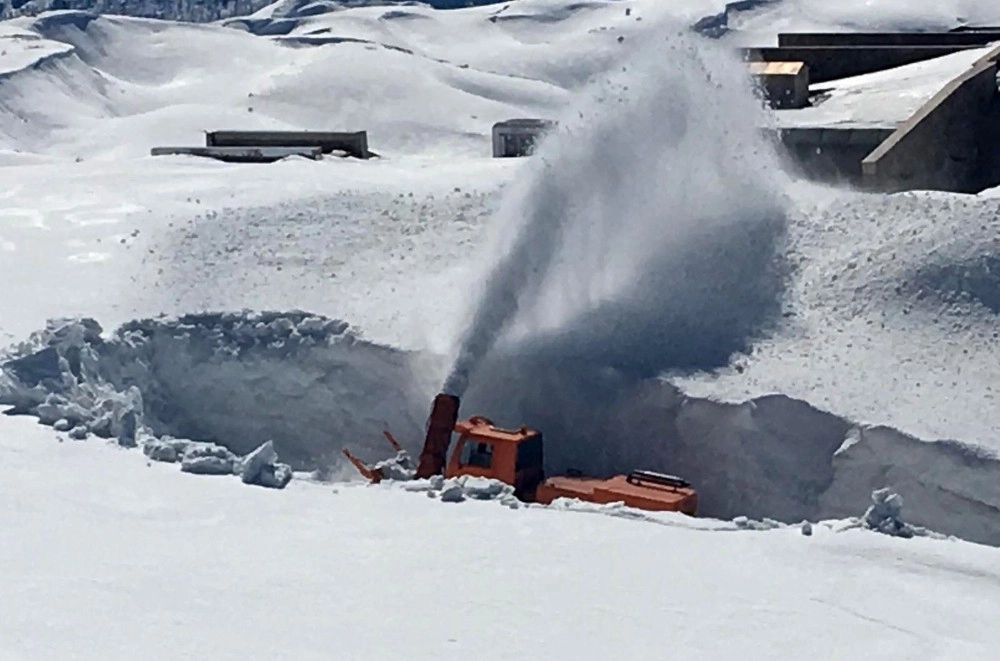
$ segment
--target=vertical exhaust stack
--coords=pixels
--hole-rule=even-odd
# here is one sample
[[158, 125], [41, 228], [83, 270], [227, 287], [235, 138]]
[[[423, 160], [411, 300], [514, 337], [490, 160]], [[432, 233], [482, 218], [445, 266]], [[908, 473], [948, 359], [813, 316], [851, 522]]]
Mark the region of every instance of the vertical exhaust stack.
[[447, 453], [453, 431], [458, 418], [460, 400], [458, 396], [441, 393], [435, 397], [428, 421], [424, 445], [420, 454], [415, 479], [425, 479], [438, 474], [443, 474], [447, 459]]

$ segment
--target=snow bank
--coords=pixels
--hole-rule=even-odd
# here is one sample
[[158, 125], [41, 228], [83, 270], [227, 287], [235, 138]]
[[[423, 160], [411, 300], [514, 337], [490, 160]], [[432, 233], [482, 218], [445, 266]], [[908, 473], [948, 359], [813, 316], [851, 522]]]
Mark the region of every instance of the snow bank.
[[[525, 503], [515, 497], [513, 487], [497, 480], [471, 476], [448, 478], [439, 475], [426, 479], [414, 480], [411, 471], [390, 477], [388, 473], [380, 486], [420, 493], [444, 503], [460, 503], [469, 500], [492, 501], [512, 509], [541, 507], [568, 512], [595, 514], [681, 528], [718, 531], [764, 531], [784, 529], [796, 524], [803, 536], [813, 536], [813, 523], [807, 520], [792, 525], [767, 517], [758, 520], [742, 515], [729, 520], [694, 518], [674, 512], [651, 512], [627, 506], [622, 502], [602, 504], [584, 502], [573, 498], [558, 498], [548, 505]], [[871, 491], [871, 504], [863, 515], [838, 519], [818, 521], [816, 525], [835, 533], [864, 529], [891, 536], [904, 538], [925, 537], [943, 540], [949, 536], [905, 522], [902, 515], [902, 497], [887, 487]], [[387, 463], [396, 465], [406, 453], [401, 451], [396, 459]], [[404, 462], [409, 463], [409, 458], [405, 457]]]
[[672, 381], [690, 395], [738, 402], [778, 392], [867, 425], [885, 425], [925, 439], [958, 439], [1000, 451], [1000, 364], [998, 318], [1000, 299], [1000, 220], [995, 199], [923, 192], [884, 195], [859, 194], [806, 187], [796, 193], [797, 206], [787, 248], [788, 260], [796, 265], [788, 291], [782, 328], [722, 369], [711, 373], [672, 375]]
[[[300, 312], [242, 312], [129, 322], [103, 340], [99, 325], [90, 320], [54, 323], [13, 349], [0, 367], [0, 403], [54, 424], [109, 438], [128, 438], [128, 412], [138, 414], [136, 438], [150, 459], [187, 463], [189, 470], [241, 475], [244, 481], [278, 485], [291, 474], [276, 463], [273, 451], [297, 469], [329, 468], [340, 460], [339, 449], [347, 444], [368, 462], [385, 455], [385, 444], [377, 432], [388, 425], [411, 455], [418, 451], [432, 387], [419, 376], [419, 356], [363, 341], [342, 322]], [[464, 414], [484, 413], [505, 426], [525, 422], [542, 429], [546, 439], [546, 470], [553, 475], [574, 467], [598, 475], [638, 468], [670, 471], [684, 476], [699, 489], [700, 514], [725, 519], [748, 517], [745, 527], [860, 516], [870, 504], [871, 491], [888, 487], [908, 500], [908, 524], [980, 542], [1000, 546], [1000, 457], [953, 442], [924, 442], [886, 428], [865, 428], [785, 396], [770, 396], [735, 405], [688, 397], [664, 380], [627, 378], [598, 363], [548, 362], [531, 353], [491, 358], [463, 403]], [[506, 490], [465, 478], [427, 488], [447, 500], [501, 496]], [[412, 460], [395, 458], [396, 478], [412, 477]]]
[[[128, 431], [130, 414], [141, 417], [132, 426], [141, 426], [153, 435], [216, 443], [235, 455], [276, 450], [293, 467], [327, 466], [343, 445], [364, 449], [385, 425], [408, 433], [420, 426], [426, 409], [409, 367], [407, 355], [359, 340], [345, 323], [303, 313], [196, 314], [169, 320], [139, 320], [124, 325], [105, 341], [99, 325], [91, 320], [55, 322], [15, 349], [0, 374], [0, 403], [14, 406], [13, 412], [35, 415], [46, 425], [67, 419], [69, 426], [107, 438], [136, 436]], [[209, 448], [161, 441], [146, 451], [151, 457], [177, 460], [213, 471], [234, 472], [235, 457]], [[244, 481], [281, 479], [280, 475], [261, 478], [262, 466], [273, 464], [273, 457], [261, 462], [258, 455]], [[420, 401], [418, 409], [406, 406]], [[258, 447], [273, 440], [273, 446]]]

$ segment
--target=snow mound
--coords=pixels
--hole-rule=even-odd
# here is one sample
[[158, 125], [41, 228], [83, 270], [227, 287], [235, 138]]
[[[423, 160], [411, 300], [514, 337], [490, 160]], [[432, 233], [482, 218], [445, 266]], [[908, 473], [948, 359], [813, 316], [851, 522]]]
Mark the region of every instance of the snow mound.
[[672, 381], [692, 396], [738, 401], [779, 392], [868, 425], [886, 425], [921, 438], [952, 438], [1000, 450], [1000, 421], [996, 384], [1000, 376], [1000, 354], [997, 349], [1000, 287], [997, 264], [1000, 259], [1000, 219], [994, 199], [920, 192], [884, 196], [808, 189], [795, 194], [802, 197], [789, 236], [787, 260], [796, 267], [787, 295], [783, 327], [721, 370], [673, 377]]
[[[515, 496], [513, 487], [498, 480], [472, 476], [445, 478], [439, 475], [426, 479], [415, 480], [410, 473], [388, 477], [381, 485], [416, 493], [425, 493], [427, 497], [446, 503], [459, 503], [469, 500], [492, 501], [513, 509], [542, 507], [567, 512], [595, 514], [660, 525], [702, 530], [725, 531], [750, 531], [763, 532], [788, 528], [793, 526], [767, 517], [758, 520], [745, 516], [738, 516], [729, 521], [694, 518], [671, 512], [652, 512], [627, 506], [622, 502], [602, 504], [590, 503], [571, 498], [558, 498], [550, 504], [525, 503]], [[900, 538], [926, 537], [941, 540], [954, 538], [905, 522], [902, 517], [902, 497], [887, 487], [871, 492], [871, 505], [862, 516], [816, 522], [822, 529], [837, 533], [863, 529]], [[813, 536], [815, 524], [804, 519], [797, 525], [803, 536]], [[405, 455], [405, 451], [398, 454], [396, 461]], [[407, 457], [403, 463], [410, 463]]]

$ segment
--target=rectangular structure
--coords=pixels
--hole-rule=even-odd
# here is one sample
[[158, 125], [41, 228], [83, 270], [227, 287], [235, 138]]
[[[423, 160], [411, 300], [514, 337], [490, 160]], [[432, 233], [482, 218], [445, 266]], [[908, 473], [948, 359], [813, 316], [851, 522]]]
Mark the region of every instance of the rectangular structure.
[[366, 131], [346, 132], [302, 131], [257, 131], [222, 130], [206, 132], [206, 146], [211, 147], [319, 147], [323, 153], [330, 153], [334, 151], [343, 151], [355, 157], [363, 159], [370, 158], [371, 154], [368, 149], [367, 135]]
[[902, 190], [927, 189], [972, 193], [996, 185], [1000, 165], [997, 123], [1000, 119], [1000, 99], [997, 88], [997, 76], [1000, 51], [999, 45], [973, 66], [951, 81], [899, 127], [881, 145], [865, 158], [862, 164], [866, 186], [871, 189], [890, 192]]
[[322, 159], [322, 150], [318, 147], [241, 147], [156, 147], [151, 150], [151, 156], [172, 155], [190, 155], [211, 158], [226, 162], [255, 163], [270, 163], [291, 156], [301, 156], [315, 160]]
[[973, 45], [984, 46], [995, 41], [1000, 41], [1000, 30], [994, 28], [971, 31], [929, 32], [795, 32], [778, 34], [778, 47], [881, 46], [950, 46]]
[[784, 61], [801, 61], [808, 66], [811, 83], [823, 82], [870, 73], [930, 59], [972, 48], [981, 48], [981, 45], [947, 45], [943, 46], [807, 46], [785, 47], [756, 47], [739, 49], [745, 61], [779, 62]]
[[836, 185], [860, 185], [862, 181], [862, 161], [894, 132], [891, 128], [871, 128], [809, 127], [805, 128], [782, 128], [773, 133], [766, 131], [781, 145], [781, 151], [791, 159], [793, 169], [808, 179]]
[[749, 67], [751, 75], [769, 103], [771, 107], [779, 109], [801, 108], [809, 104], [809, 69], [803, 62], [749, 62]]
[[520, 118], [497, 122], [492, 129], [492, 139], [493, 157], [511, 157], [528, 156], [533, 152], [537, 143], [548, 131], [557, 126], [556, 122], [549, 120], [529, 118]]

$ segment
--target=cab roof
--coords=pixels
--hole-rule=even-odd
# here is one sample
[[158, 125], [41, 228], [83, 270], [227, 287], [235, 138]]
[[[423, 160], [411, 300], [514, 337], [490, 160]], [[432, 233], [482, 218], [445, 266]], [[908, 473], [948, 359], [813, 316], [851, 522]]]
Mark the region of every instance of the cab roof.
[[479, 416], [475, 416], [466, 420], [459, 421], [455, 426], [455, 431], [465, 436], [502, 443], [519, 443], [538, 435], [539, 431], [523, 426], [517, 429], [506, 429], [495, 426], [491, 420]]

